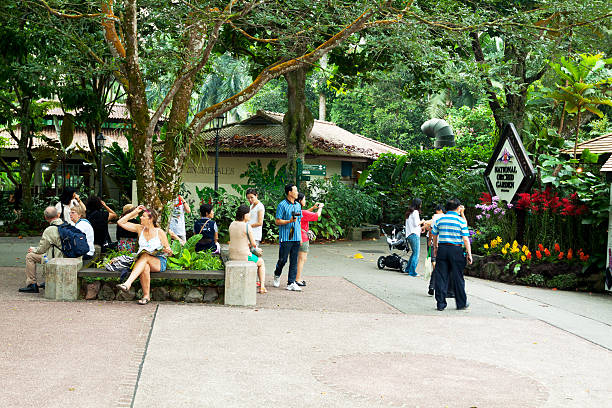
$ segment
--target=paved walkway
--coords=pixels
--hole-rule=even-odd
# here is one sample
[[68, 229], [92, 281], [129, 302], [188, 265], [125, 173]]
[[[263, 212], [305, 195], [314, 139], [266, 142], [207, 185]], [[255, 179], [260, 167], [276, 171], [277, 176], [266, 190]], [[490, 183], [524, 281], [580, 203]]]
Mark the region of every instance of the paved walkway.
[[[466, 286], [471, 305], [467, 311], [455, 311], [452, 299], [446, 312], [436, 312], [434, 299], [426, 295], [427, 281], [388, 270], [377, 270], [374, 261], [386, 250], [380, 241], [312, 245], [304, 276], [308, 284], [303, 293], [293, 293], [270, 285], [277, 247], [265, 246], [269, 293], [258, 297], [257, 308], [153, 303], [145, 307], [123, 302], [47, 302], [39, 295], [20, 294], [15, 290], [23, 284], [23, 266], [18, 266], [32, 240], [0, 239], [0, 390], [0, 407], [118, 407], [384, 407], [388, 406], [429, 407], [605, 407], [612, 398], [610, 371], [612, 364], [612, 296], [536, 289], [468, 278]], [[359, 252], [364, 259], [353, 258]]]

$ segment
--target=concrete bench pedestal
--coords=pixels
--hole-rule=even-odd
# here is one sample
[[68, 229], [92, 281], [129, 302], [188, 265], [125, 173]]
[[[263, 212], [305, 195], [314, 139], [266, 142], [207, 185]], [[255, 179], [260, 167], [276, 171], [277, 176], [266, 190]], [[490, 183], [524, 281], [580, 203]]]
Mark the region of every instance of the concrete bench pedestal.
[[55, 300], [66, 300], [73, 301], [78, 299], [79, 290], [77, 273], [82, 266], [82, 262], [80, 258], [52, 258], [46, 265], [46, 284], [44, 298]]
[[225, 305], [252, 306], [256, 304], [256, 295], [257, 289], [256, 285], [257, 267], [254, 262], [244, 261], [227, 261], [225, 271]]

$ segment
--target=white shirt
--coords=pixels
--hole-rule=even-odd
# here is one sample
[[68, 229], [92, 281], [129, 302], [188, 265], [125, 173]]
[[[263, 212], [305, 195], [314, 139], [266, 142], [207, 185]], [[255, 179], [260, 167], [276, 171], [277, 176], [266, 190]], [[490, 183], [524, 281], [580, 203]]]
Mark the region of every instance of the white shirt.
[[260, 202], [254, 206], [255, 207], [251, 206], [250, 213], [250, 218], [248, 224], [251, 225], [258, 222], [258, 213], [262, 211], [264, 212], [264, 216], [262, 219], [262, 225], [256, 227], [252, 227], [253, 239], [257, 241], [262, 241], [263, 225], [263, 221], [265, 218], [265, 206]]
[[81, 218], [75, 225], [76, 228], [85, 233], [89, 249], [88, 256], [93, 256], [95, 252], [94, 243], [94, 233], [93, 228], [90, 223], [87, 219], [83, 219]]
[[417, 234], [415, 235], [420, 236], [421, 230], [420, 219], [418, 210], [414, 210], [406, 221], [406, 236], [408, 236], [412, 234]]
[[185, 224], [184, 205], [182, 200], [179, 205], [179, 198], [175, 198], [172, 210], [172, 217], [170, 223], [169, 229], [181, 238], [186, 236]]
[[[70, 216], [70, 209], [74, 207], [78, 207], [80, 206], [77, 200], [76, 199], [72, 199], [69, 205], [62, 205], [61, 201], [56, 204], [55, 207], [58, 212], [60, 219], [74, 226], [75, 224], [71, 221]], [[64, 210], [62, 215], [62, 209]]]

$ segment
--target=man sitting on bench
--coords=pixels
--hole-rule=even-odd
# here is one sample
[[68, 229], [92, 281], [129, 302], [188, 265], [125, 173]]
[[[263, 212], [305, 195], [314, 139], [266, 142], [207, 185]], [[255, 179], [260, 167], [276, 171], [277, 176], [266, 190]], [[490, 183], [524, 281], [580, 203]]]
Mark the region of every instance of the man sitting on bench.
[[44, 211], [44, 218], [50, 225], [44, 231], [38, 247], [30, 247], [26, 256], [26, 265], [25, 269], [26, 279], [26, 286], [19, 289], [19, 292], [30, 293], [39, 293], [39, 287], [44, 289], [44, 283], [38, 287], [36, 275], [36, 264], [42, 263], [43, 255], [48, 251], [47, 258], [63, 258], [64, 256], [61, 250], [55, 248], [62, 248], [59, 232], [57, 226], [62, 225], [63, 221], [59, 217], [56, 207], [47, 207]]

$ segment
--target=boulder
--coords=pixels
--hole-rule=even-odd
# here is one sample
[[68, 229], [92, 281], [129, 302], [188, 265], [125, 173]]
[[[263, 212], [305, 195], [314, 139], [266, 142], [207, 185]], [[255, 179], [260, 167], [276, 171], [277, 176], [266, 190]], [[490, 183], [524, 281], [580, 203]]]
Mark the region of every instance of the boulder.
[[500, 266], [493, 262], [489, 262], [484, 265], [482, 269], [482, 273], [481, 276], [486, 279], [495, 280], [499, 280], [503, 272], [502, 268]]
[[92, 300], [96, 299], [100, 290], [101, 286], [101, 282], [99, 281], [94, 281], [96, 282], [86, 284], [86, 289], [85, 300]]
[[118, 291], [116, 296], [116, 300], [125, 301], [131, 301], [135, 299], [136, 293], [135, 289], [132, 286], [128, 292]]
[[190, 289], [188, 293], [185, 296], [185, 302], [188, 303], [198, 303], [202, 302], [203, 298], [203, 294], [200, 290], [196, 289]]
[[215, 287], [207, 287], [204, 292], [203, 301], [206, 303], [210, 303], [215, 301], [219, 298], [219, 294], [217, 288]]
[[110, 284], [106, 283], [101, 287], [101, 288], [98, 294], [98, 299], [101, 300], [114, 300], [115, 298], [115, 293], [113, 289]]
[[171, 300], [177, 302], [181, 301], [184, 299], [185, 295], [185, 288], [182, 286], [175, 286], [170, 289], [169, 294]]
[[164, 301], [168, 300], [169, 296], [169, 291], [164, 287], [153, 287], [151, 291], [152, 300], [159, 301]]

